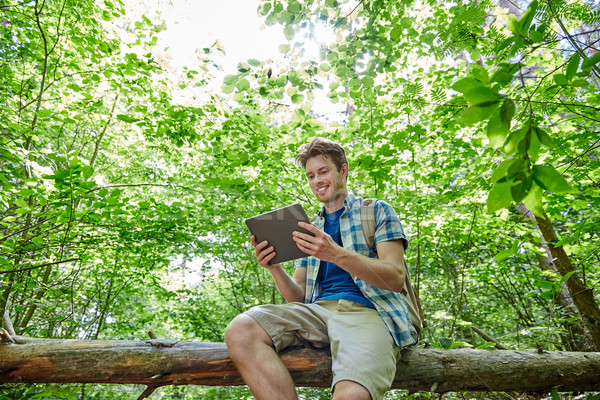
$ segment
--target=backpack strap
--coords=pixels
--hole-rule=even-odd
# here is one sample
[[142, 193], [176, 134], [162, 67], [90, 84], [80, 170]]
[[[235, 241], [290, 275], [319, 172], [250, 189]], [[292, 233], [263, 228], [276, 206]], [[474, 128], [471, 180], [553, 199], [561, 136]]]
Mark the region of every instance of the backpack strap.
[[377, 200], [371, 198], [363, 201], [361, 208], [361, 224], [363, 232], [364, 237], [369, 248], [376, 250], [375, 245], [374, 238], [376, 226], [375, 205]]
[[[402, 261], [405, 277], [405, 282], [403, 290], [401, 292], [404, 296], [406, 300], [408, 310], [416, 330], [420, 339], [422, 329], [427, 326], [425, 321], [424, 314], [418, 296], [413, 287], [411, 282], [409, 268], [404, 257]], [[375, 204], [377, 199], [370, 198], [363, 201], [361, 208], [361, 224], [365, 240], [368, 246], [376, 252], [374, 240], [376, 225]]]

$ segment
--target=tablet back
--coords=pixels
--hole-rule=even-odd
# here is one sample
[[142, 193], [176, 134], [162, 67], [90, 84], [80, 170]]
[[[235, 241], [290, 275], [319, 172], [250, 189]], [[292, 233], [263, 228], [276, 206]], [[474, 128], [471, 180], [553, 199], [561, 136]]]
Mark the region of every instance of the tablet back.
[[268, 264], [274, 264], [305, 257], [308, 255], [300, 250], [293, 240], [293, 232], [298, 231], [313, 234], [304, 229], [301, 229], [298, 225], [299, 221], [310, 223], [306, 213], [302, 206], [297, 203], [292, 205], [280, 208], [245, 220], [247, 226], [250, 231], [256, 238], [257, 243], [267, 240], [275, 249], [276, 255]]

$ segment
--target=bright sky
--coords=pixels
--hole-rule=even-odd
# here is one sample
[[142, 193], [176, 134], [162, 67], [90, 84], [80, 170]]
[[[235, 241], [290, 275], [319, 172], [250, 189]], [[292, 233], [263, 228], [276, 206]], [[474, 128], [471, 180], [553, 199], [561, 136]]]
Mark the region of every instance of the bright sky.
[[[166, 29], [158, 34], [159, 40], [153, 51], [156, 57], [174, 74], [182, 77], [182, 68], [186, 66], [193, 70], [199, 70], [198, 49], [210, 47], [218, 40], [221, 48], [225, 51], [225, 56], [209, 55], [208, 57], [222, 67], [222, 71], [211, 69], [216, 78], [200, 89], [190, 87], [174, 96], [178, 97], [182, 103], [187, 104], [186, 97], [201, 99], [206, 97], [208, 91], [219, 90], [225, 75], [237, 73], [237, 63], [253, 58], [262, 61], [272, 60], [274, 64], [283, 60], [285, 55], [279, 51], [280, 45], [288, 43], [283, 33], [283, 25], [265, 26], [257, 11], [261, 0], [124, 0], [127, 8], [125, 19], [132, 23], [139, 21], [145, 16], [155, 23], [165, 21]], [[312, 105], [318, 114], [337, 115], [342, 106], [333, 106], [324, 93], [316, 93]], [[319, 43], [310, 41], [303, 44], [304, 56], [316, 62], [319, 58]], [[333, 35], [322, 26], [317, 36], [320, 40], [333, 41]]]
[[196, 59], [195, 50], [211, 46], [218, 39], [226, 53], [226, 57], [217, 60], [222, 66], [226, 73], [235, 73], [238, 62], [254, 58], [261, 60], [275, 57], [279, 54], [278, 50], [279, 44], [286, 43], [281, 26], [266, 27], [259, 18], [257, 11], [259, 0], [125, 0], [128, 11], [126, 17], [131, 21], [138, 21], [143, 14], [153, 21], [160, 19], [165, 21], [167, 29], [159, 34], [159, 42], [157, 48], [168, 48], [167, 52], [171, 59], [171, 64], [178, 69], [185, 65], [194, 70]]
[[217, 38], [222, 43], [227, 55], [222, 64], [226, 73], [233, 73], [238, 62], [251, 58], [266, 59], [278, 53], [278, 45], [285, 42], [281, 27], [264, 27], [257, 15], [259, 0], [172, 0], [173, 6], [163, 8], [162, 16], [167, 22], [167, 29], [162, 36], [171, 47], [174, 60], [191, 60], [190, 56], [196, 48], [210, 47]]

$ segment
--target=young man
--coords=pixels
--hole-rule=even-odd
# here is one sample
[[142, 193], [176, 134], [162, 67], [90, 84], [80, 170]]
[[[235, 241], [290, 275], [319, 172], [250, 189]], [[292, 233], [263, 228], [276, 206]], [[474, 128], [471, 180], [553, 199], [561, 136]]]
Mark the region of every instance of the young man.
[[402, 262], [407, 242], [397, 215], [390, 205], [382, 201], [377, 202], [375, 208], [376, 216], [375, 249], [369, 249], [362, 233], [360, 210], [363, 200], [348, 192], [347, 183], [349, 168], [344, 149], [338, 144], [327, 139], [317, 138], [301, 148], [296, 160], [304, 169], [312, 192], [323, 205], [313, 225], [299, 223], [316, 236], [294, 231], [294, 239], [298, 247], [310, 256], [298, 261], [292, 278], [279, 264], [271, 265], [267, 264], [275, 255], [274, 249], [266, 242], [258, 243], [251, 237], [259, 264], [271, 273], [278, 289], [288, 303], [281, 305], [263, 305], [255, 307], [235, 317], [225, 331], [225, 339], [231, 358], [256, 398], [274, 400], [297, 399], [294, 383], [287, 369], [276, 354], [285, 347], [302, 345], [305, 341], [316, 347], [329, 346], [332, 354], [333, 399], [381, 399], [392, 384], [401, 348], [416, 344], [418, 336], [410, 318], [406, 303], [400, 292], [405, 284]]

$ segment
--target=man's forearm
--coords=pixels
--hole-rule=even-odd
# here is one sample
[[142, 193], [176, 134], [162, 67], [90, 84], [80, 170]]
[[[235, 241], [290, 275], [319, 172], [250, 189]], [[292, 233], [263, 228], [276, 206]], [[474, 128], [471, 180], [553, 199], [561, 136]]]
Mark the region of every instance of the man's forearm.
[[283, 268], [280, 264], [278, 264], [269, 270], [273, 278], [275, 283], [278, 290], [286, 300], [288, 302], [304, 302], [304, 288], [293, 279]]
[[404, 285], [404, 271], [400, 263], [390, 260], [384, 260], [375, 258], [371, 258], [342, 248], [338, 256], [334, 262], [341, 268], [345, 270], [352, 275], [357, 277], [365, 282], [382, 289], [386, 289], [398, 292], [402, 290]]

